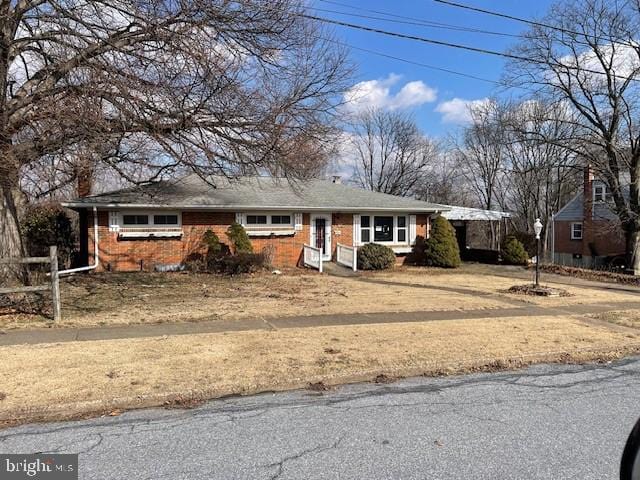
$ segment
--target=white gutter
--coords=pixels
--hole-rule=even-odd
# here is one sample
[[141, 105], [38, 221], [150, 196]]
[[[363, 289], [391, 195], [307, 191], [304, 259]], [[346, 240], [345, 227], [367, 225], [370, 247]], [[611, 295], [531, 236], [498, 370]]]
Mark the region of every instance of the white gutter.
[[208, 211], [261, 211], [265, 210], [286, 211], [355, 212], [405, 212], [428, 213], [438, 213], [451, 210], [441, 205], [434, 207], [407, 206], [389, 207], [367, 207], [321, 206], [315, 207], [311, 206], [281, 205], [235, 205], [231, 204], [227, 205], [191, 205], [145, 204], [98, 203], [82, 202], [63, 202], [62, 205], [68, 208], [78, 208], [97, 207], [105, 209], [127, 209], [131, 210], [140, 209], [154, 209], [185, 210]]
[[71, 274], [81, 272], [93, 270], [97, 268], [99, 263], [99, 254], [98, 223], [98, 217], [97, 208], [95, 205], [93, 208], [94, 230], [94, 264], [89, 266], [70, 269], [58, 271], [58, 275]]

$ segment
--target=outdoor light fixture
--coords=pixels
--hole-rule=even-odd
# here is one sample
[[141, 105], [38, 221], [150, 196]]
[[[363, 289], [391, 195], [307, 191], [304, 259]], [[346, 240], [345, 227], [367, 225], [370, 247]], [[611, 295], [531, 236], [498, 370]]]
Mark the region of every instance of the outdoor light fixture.
[[535, 282], [535, 286], [539, 288], [539, 275], [540, 253], [540, 235], [542, 231], [543, 225], [538, 217], [534, 224], [534, 230], [536, 237], [536, 242], [537, 252], [536, 259]]

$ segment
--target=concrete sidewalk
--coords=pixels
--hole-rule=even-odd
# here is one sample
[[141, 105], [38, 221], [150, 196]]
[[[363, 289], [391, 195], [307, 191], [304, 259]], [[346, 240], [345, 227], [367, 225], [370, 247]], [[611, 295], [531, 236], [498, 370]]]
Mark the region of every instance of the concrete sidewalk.
[[[152, 337], [167, 335], [181, 335], [259, 330], [273, 330], [293, 328], [394, 323], [497, 318], [520, 316], [578, 316], [615, 310], [640, 309], [640, 302], [630, 302], [600, 303], [595, 304], [554, 307], [545, 307], [528, 304], [506, 308], [466, 310], [368, 313], [285, 317], [259, 319], [221, 320], [181, 323], [142, 324], [101, 327], [75, 328], [57, 328], [8, 331], [0, 335], [0, 346], [24, 344], [37, 344], [82, 341], [89, 341]], [[612, 324], [607, 324], [613, 328], [617, 327]]]

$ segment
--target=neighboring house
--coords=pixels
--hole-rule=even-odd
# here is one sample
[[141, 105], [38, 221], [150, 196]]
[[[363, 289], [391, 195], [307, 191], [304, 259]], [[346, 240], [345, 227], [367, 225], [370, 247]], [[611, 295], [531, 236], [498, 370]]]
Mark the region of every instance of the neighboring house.
[[553, 242], [554, 262], [558, 264], [591, 268], [598, 267], [615, 258], [623, 258], [625, 253], [625, 239], [619, 223], [618, 218], [611, 208], [611, 200], [606, 183], [599, 179], [595, 178], [591, 167], [586, 167], [584, 171], [583, 191], [579, 193], [566, 204], [553, 218]]
[[[410, 252], [417, 236], [428, 237], [431, 217], [449, 208], [444, 206], [350, 187], [337, 181], [313, 180], [293, 184], [285, 179], [266, 177], [244, 177], [238, 181], [221, 177], [211, 178], [211, 184], [194, 174], [175, 181], [163, 181], [124, 190], [79, 198], [63, 205], [80, 213], [81, 257], [87, 265], [97, 265], [97, 270], [131, 271], [138, 270], [165, 270], [179, 268], [191, 255], [202, 251], [201, 238], [208, 229], [214, 231], [224, 244], [227, 240], [225, 233], [233, 221], [244, 225], [256, 252], [270, 245], [273, 249], [273, 263], [277, 266], [300, 266], [305, 244], [321, 248], [324, 260], [330, 260], [335, 256], [336, 245], [357, 246], [372, 242], [387, 245], [400, 256]], [[98, 261], [94, 253], [97, 239]]]

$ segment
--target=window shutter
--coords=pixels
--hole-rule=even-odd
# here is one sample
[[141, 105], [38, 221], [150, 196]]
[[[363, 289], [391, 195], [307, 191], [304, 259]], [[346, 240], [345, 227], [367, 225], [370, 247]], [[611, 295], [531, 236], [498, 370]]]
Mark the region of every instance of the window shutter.
[[358, 214], [354, 214], [353, 217], [353, 246], [359, 246], [361, 242], [360, 229], [361, 223], [360, 218], [362, 217]]
[[108, 215], [109, 223], [109, 231], [114, 232], [118, 232], [120, 228], [119, 221], [119, 212], [117, 211], [109, 211]]
[[296, 231], [302, 231], [303, 229], [303, 214], [301, 213], [295, 213], [294, 216], [294, 227]]
[[236, 213], [235, 216], [235, 222], [239, 224], [244, 226], [246, 222], [245, 215], [244, 213]]
[[416, 216], [417, 215], [409, 215], [409, 240], [411, 245], [415, 244], [416, 239], [417, 235]]

